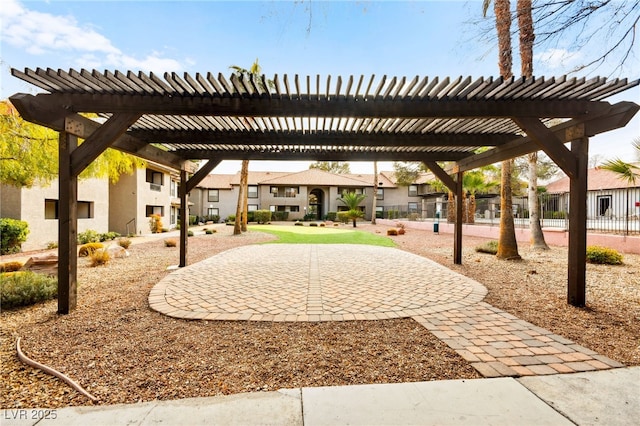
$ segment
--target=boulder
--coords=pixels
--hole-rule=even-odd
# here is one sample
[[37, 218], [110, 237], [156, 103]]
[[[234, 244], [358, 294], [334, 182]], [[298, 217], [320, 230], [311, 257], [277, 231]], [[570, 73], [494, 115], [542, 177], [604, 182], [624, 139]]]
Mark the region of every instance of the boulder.
[[58, 269], [58, 254], [45, 254], [41, 255], [33, 256], [28, 259], [26, 263], [22, 266], [21, 270], [26, 271], [31, 271], [33, 272], [57, 277]]
[[122, 247], [118, 245], [114, 245], [112, 244], [106, 249], [111, 259], [112, 258], [125, 258], [129, 256], [130, 255], [128, 251]]

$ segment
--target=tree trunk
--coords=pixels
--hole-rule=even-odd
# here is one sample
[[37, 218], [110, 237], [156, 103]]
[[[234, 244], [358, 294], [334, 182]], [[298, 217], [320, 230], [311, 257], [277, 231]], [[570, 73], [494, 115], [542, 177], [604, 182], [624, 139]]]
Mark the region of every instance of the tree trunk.
[[242, 160], [241, 176], [241, 180], [243, 203], [243, 207], [241, 216], [241, 231], [246, 233], [247, 229], [248, 205], [248, 170], [249, 160]]
[[372, 208], [372, 213], [371, 224], [374, 225], [376, 224], [376, 220], [377, 210], [376, 212], [377, 204], [377, 196], [378, 184], [378, 180], [377, 161], [373, 161], [374, 173], [373, 191]]
[[471, 192], [469, 199], [469, 206], [468, 223], [470, 224], [474, 224], [475, 222], [476, 201], [475, 194]]
[[512, 62], [511, 29], [511, 21], [510, 0], [494, 0], [494, 11], [496, 18], [496, 25], [498, 40], [498, 50], [499, 60], [498, 60], [500, 75], [506, 80], [512, 78]]
[[[243, 196], [243, 173], [241, 169], [241, 174], [239, 188], [236, 211], [233, 235], [238, 235], [242, 233], [241, 227], [242, 217], [241, 219], [242, 214]], [[244, 159], [243, 161], [243, 170], [244, 168]]]
[[448, 195], [447, 208], [447, 222], [452, 223], [454, 223], [456, 218], [455, 211], [455, 201], [453, 192], [449, 191]]
[[533, 73], [533, 45], [535, 38], [532, 16], [532, 9], [531, 0], [517, 0], [517, 13], [519, 33], [519, 44], [522, 76], [528, 78], [532, 77]]
[[529, 212], [530, 234], [530, 243], [532, 248], [538, 250], [548, 250], [549, 248], [545, 241], [544, 234], [541, 229], [539, 200], [537, 190], [537, 163], [538, 157], [536, 152], [535, 152], [528, 155], [529, 167], [529, 174], [528, 178], [529, 182], [528, 187], [528, 204]]
[[500, 230], [497, 255], [499, 259], [515, 260], [522, 259], [518, 253], [517, 243], [515, 235], [515, 229], [512, 206], [511, 175], [511, 171], [513, 160], [507, 160], [502, 162], [501, 185], [501, 201], [500, 224]]

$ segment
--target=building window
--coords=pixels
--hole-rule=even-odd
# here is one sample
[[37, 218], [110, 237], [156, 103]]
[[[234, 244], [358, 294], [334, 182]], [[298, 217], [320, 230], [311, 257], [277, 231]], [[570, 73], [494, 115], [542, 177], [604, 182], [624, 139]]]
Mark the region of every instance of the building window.
[[418, 196], [418, 186], [414, 184], [408, 186], [408, 196], [410, 197], [414, 197]]
[[408, 205], [408, 212], [411, 213], [417, 213], [418, 211], [418, 203], [416, 202], [409, 202]]
[[207, 213], [207, 214], [209, 217], [214, 216], [219, 216], [219, 209], [217, 208], [208, 208]]
[[248, 204], [247, 206], [247, 210], [250, 211], [257, 211], [258, 209], [258, 205], [256, 204]]
[[282, 212], [298, 212], [300, 211], [300, 207], [296, 205], [294, 206], [270, 206], [270, 211], [273, 212], [277, 212], [275, 211]]
[[297, 196], [299, 192], [299, 187], [279, 187], [274, 186], [270, 187], [270, 193], [271, 193], [273, 197], [283, 197], [292, 198]]
[[382, 206], [376, 206], [376, 218], [380, 218], [380, 219], [384, 217], [384, 207]]
[[[89, 219], [94, 218], [94, 203], [86, 201], [77, 201], [77, 215], [78, 219]], [[59, 204], [58, 200], [52, 199], [45, 199], [45, 219], [59, 219]]]
[[148, 205], [146, 207], [146, 216], [148, 217], [152, 215], [153, 214], [157, 214], [161, 216], [164, 216], [164, 206], [160, 206]]
[[350, 188], [342, 187], [344, 188], [339, 187], [338, 189], [338, 193], [339, 193], [341, 197], [343, 193], [354, 193], [358, 195], [364, 194], [365, 192], [364, 188]]
[[163, 183], [164, 174], [160, 172], [150, 169], [146, 169], [146, 180], [150, 185], [150, 189], [154, 191], [161, 191]]
[[219, 202], [219, 190], [217, 189], [209, 189], [208, 192], [208, 202]]
[[170, 186], [170, 196], [173, 197], [178, 197], [178, 191], [177, 189], [178, 185], [176, 181], [172, 180], [171, 179]]
[[383, 200], [384, 198], [384, 188], [377, 188], [377, 192], [376, 197], [377, 200]]
[[248, 192], [247, 197], [250, 198], [258, 198], [258, 186], [256, 185], [249, 185], [248, 188]]
[[612, 203], [612, 195], [605, 195], [603, 196], [597, 196], [598, 214], [600, 216], [611, 217], [612, 215], [611, 207]]

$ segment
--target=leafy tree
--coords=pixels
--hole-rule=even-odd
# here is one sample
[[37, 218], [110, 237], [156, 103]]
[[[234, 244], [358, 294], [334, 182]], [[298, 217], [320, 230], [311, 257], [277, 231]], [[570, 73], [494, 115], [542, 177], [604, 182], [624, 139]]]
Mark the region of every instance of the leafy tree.
[[364, 214], [359, 208], [360, 203], [366, 199], [366, 194], [358, 194], [354, 192], [345, 192], [337, 200], [340, 201], [348, 208], [347, 215], [353, 222], [353, 227], [356, 227], [356, 220], [364, 216]]
[[309, 169], [317, 169], [332, 173], [343, 174], [347, 174], [351, 173], [349, 163], [347, 162], [335, 161], [337, 162], [323, 161], [319, 161], [314, 163], [310, 164]]
[[424, 164], [419, 162], [394, 162], [393, 164], [395, 179], [397, 184], [401, 186], [408, 186], [416, 182], [421, 172], [426, 171]]
[[[19, 187], [30, 187], [37, 183], [45, 185], [58, 177], [58, 133], [50, 129], [23, 120], [10, 102], [6, 100], [0, 102], [0, 182]], [[134, 156], [112, 149], [107, 149], [80, 174], [81, 179], [96, 177], [108, 177], [112, 183], [117, 182], [120, 176], [126, 173], [131, 174], [134, 170], [145, 166], [146, 162]]]

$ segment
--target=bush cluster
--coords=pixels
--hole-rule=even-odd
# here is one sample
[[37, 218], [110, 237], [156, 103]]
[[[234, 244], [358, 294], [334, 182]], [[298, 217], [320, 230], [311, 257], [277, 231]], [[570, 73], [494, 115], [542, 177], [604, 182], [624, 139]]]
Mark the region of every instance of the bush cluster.
[[20, 252], [22, 243], [26, 241], [29, 231], [27, 222], [19, 220], [7, 218], [0, 218], [0, 254], [8, 254]]
[[608, 248], [599, 246], [588, 246], [587, 249], [586, 258], [588, 262], [596, 264], [600, 264], [619, 265], [623, 263], [622, 261], [623, 257], [619, 252], [613, 249]]
[[110, 254], [106, 249], [102, 248], [103, 249], [98, 249], [94, 251], [89, 254], [91, 261], [91, 266], [94, 267], [98, 266], [105, 265], [110, 261]]
[[57, 297], [57, 279], [46, 275], [38, 274], [28, 271], [20, 271], [0, 274], [0, 308], [7, 309], [30, 305]]
[[177, 246], [177, 242], [176, 239], [170, 238], [164, 240], [165, 247], [175, 247]]
[[15, 261], [9, 261], [11, 262], [7, 262], [0, 264], [0, 273], [7, 272], [13, 272], [17, 271], [21, 269], [23, 265], [21, 262]]
[[497, 254], [498, 246], [498, 241], [496, 240], [492, 240], [487, 242], [476, 247], [475, 246], [475, 251], [480, 253]]
[[257, 210], [254, 212], [254, 219], [256, 222], [265, 224], [271, 221], [271, 217], [272, 215], [270, 210]]
[[104, 244], [97, 242], [91, 242], [81, 246], [78, 253], [79, 256], [82, 257], [90, 256], [92, 254], [96, 251], [104, 248]]
[[100, 235], [97, 231], [89, 229], [85, 231], [78, 234], [78, 238], [77, 239], [79, 244], [97, 243], [100, 242]]
[[125, 250], [128, 249], [132, 242], [131, 239], [127, 238], [119, 238], [118, 241], [119, 246], [123, 247]]

